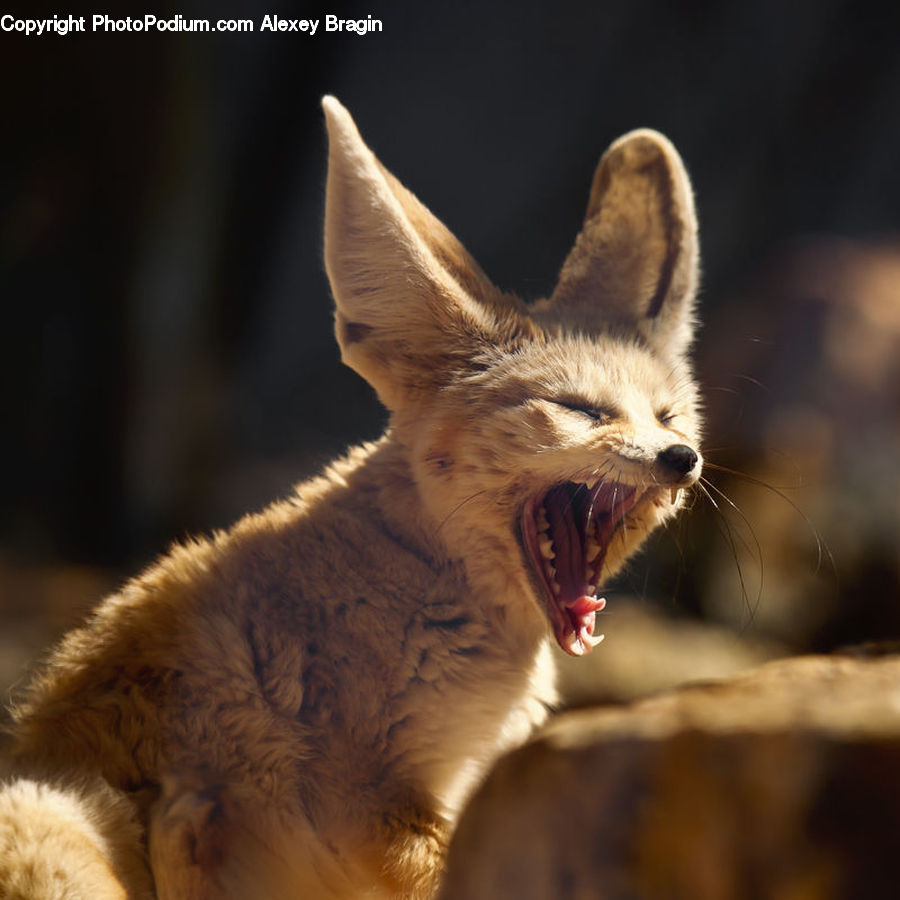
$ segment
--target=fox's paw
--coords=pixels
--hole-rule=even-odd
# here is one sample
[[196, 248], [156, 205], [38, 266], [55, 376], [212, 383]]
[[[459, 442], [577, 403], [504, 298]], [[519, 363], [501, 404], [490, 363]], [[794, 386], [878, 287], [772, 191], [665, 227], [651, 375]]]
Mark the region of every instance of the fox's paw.
[[128, 893], [117, 876], [109, 857], [110, 849], [79, 794], [23, 779], [4, 786], [0, 792], [0, 897], [22, 900], [59, 900], [72, 897], [83, 897], [95, 900], [126, 900]]
[[223, 861], [227, 839], [225, 831], [229, 817], [225, 808], [225, 793], [221, 787], [201, 783], [199, 778], [165, 776], [162, 780], [162, 792], [151, 812], [149, 835], [150, 856], [160, 900], [175, 899], [192, 900], [226, 897], [218, 886], [217, 873]]
[[[284, 846], [284, 825], [270, 810], [271, 802], [248, 787], [212, 783], [199, 776], [164, 777], [161, 794], [151, 811], [149, 831], [150, 856], [159, 900], [291, 900], [297, 897], [331, 897], [314, 872], [308, 872], [278, 849], [279, 840]], [[297, 856], [299, 847], [290, 840], [286, 845]]]

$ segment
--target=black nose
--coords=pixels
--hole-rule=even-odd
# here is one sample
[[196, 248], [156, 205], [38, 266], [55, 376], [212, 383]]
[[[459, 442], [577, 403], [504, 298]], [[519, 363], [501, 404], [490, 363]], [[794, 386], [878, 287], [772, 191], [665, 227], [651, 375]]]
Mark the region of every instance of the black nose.
[[682, 477], [691, 472], [698, 460], [698, 454], [690, 447], [683, 444], [674, 444], [659, 453], [657, 459], [659, 464]]

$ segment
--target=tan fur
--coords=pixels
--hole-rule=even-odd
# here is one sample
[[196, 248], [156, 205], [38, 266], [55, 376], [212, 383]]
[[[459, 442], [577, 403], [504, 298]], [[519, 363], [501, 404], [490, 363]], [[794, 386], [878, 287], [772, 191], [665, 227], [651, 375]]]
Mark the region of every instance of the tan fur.
[[[496, 289], [457, 241], [375, 158], [336, 99], [324, 99], [330, 142], [325, 257], [336, 302], [336, 332], [345, 361], [372, 383], [392, 415], [384, 438], [354, 451], [288, 497], [222, 533], [178, 547], [102, 604], [87, 625], [67, 636], [16, 708], [12, 765], [69, 782], [102, 776], [101, 793], [70, 792], [71, 803], [87, 809], [111, 789], [137, 812], [147, 837], [130, 848], [147, 854], [160, 898], [429, 897], [437, 885], [449, 836], [462, 804], [493, 759], [526, 738], [556, 700], [546, 609], [516, 532], [525, 501], [559, 482], [607, 478], [645, 491], [610, 546], [602, 574], [607, 578], [679, 504], [671, 489], [691, 485], [697, 473], [679, 480], [660, 468], [658, 453], [674, 443], [698, 444], [697, 398], [686, 359], [696, 275], [696, 233], [689, 186], [679, 159], [665, 138], [647, 131], [620, 140], [601, 163], [584, 227], [552, 298], [532, 308]], [[106, 895], [84, 882], [80, 896], [142, 896], [141, 872], [108, 866]], [[82, 823], [71, 821], [66, 832], [90, 854], [106, 852]], [[8, 884], [24, 877], [25, 858], [13, 848], [0, 865]], [[571, 406], [616, 407], [611, 421], [595, 422]], [[43, 813], [22, 811], [19, 829], [38, 832]], [[24, 782], [13, 782], [1, 796], [7, 809]], [[663, 407], [676, 417], [665, 426], [656, 418]], [[44, 897], [36, 882], [20, 896]], [[12, 812], [1, 826], [16, 829]]]
[[0, 896], [6, 900], [37, 898], [44, 900], [70, 900], [75, 897], [96, 900], [123, 900], [127, 897], [150, 898], [152, 894], [150, 879], [140, 851], [140, 828], [136, 822], [131, 804], [99, 779], [79, 785], [70, 780], [65, 789], [21, 778], [0, 792]]

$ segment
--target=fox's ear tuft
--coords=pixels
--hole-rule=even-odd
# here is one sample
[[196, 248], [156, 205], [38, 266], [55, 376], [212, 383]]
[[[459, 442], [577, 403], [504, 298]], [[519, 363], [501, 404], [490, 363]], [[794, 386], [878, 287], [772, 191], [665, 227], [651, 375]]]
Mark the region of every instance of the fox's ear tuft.
[[595, 173], [583, 228], [563, 266], [556, 289], [550, 301], [536, 308], [536, 313], [588, 331], [609, 329], [637, 331], [659, 354], [671, 359], [684, 355], [693, 334], [693, 307], [698, 281], [698, 245], [696, 216], [689, 179], [676, 149], [664, 136], [647, 128], [630, 132], [613, 143], [603, 156]]
[[411, 392], [426, 388], [446, 374], [447, 368], [478, 353], [478, 344], [491, 333], [502, 297], [451, 232], [385, 169], [363, 141], [348, 111], [330, 95], [322, 100], [329, 137], [329, 159], [325, 223], [325, 264], [336, 303], [336, 333], [344, 361], [370, 382], [388, 408], [397, 408]]

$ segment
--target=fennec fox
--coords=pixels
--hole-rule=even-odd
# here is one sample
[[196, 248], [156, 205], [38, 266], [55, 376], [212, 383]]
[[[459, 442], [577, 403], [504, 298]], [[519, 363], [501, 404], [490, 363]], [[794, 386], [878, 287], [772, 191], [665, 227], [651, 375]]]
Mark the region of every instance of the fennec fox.
[[348, 112], [332, 97], [323, 101], [330, 141], [324, 256], [336, 303], [336, 335], [345, 361], [373, 386], [392, 416], [384, 437], [356, 450], [261, 513], [248, 515], [228, 531], [175, 548], [101, 605], [87, 624], [63, 640], [13, 711], [14, 742], [0, 808], [0, 896], [20, 898], [227, 898], [429, 897], [438, 885], [445, 846], [461, 806], [491, 760], [524, 740], [554, 704], [553, 653], [586, 654], [598, 643], [599, 586], [681, 502], [680, 491], [700, 477], [697, 398], [687, 357], [697, 276], [696, 223], [689, 181], [674, 148], [658, 133], [637, 130], [613, 144], [598, 165], [583, 226], [550, 298], [528, 305], [498, 290], [448, 230], [384, 168], [363, 142]]

